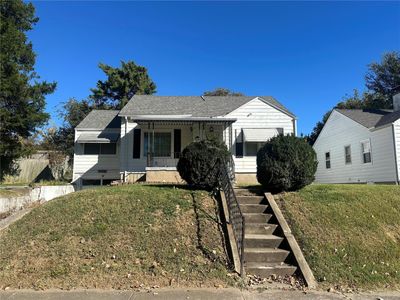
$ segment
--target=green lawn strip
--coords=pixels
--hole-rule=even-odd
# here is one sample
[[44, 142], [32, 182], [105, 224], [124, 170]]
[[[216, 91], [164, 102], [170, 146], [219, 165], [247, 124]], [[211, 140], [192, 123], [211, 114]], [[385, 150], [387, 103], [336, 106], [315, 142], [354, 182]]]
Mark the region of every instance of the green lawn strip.
[[0, 285], [13, 287], [34, 288], [135, 288], [141, 285], [178, 286], [206, 286], [234, 284], [234, 280], [228, 275], [227, 262], [222, 239], [216, 219], [216, 205], [206, 192], [167, 187], [131, 185], [119, 187], [110, 187], [81, 191], [56, 199], [36, 208], [30, 213], [0, 234]]
[[322, 286], [343, 286], [369, 289], [374, 288], [400, 288], [400, 187], [383, 185], [311, 185], [296, 193], [285, 193], [279, 202], [285, 216], [288, 220], [295, 235], [300, 244], [317, 280], [321, 282]]

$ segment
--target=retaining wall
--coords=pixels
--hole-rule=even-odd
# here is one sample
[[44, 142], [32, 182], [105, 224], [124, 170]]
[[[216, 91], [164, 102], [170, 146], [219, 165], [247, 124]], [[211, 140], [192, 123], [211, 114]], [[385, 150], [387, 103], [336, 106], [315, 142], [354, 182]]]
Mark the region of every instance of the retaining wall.
[[75, 187], [72, 185], [62, 185], [60, 186], [43, 186], [32, 188], [29, 192], [24, 195], [19, 196], [9, 197], [0, 196], [0, 213], [8, 212], [8, 211], [20, 209], [30, 204], [38, 202], [46, 202], [55, 198], [61, 196], [71, 193], [75, 191]]

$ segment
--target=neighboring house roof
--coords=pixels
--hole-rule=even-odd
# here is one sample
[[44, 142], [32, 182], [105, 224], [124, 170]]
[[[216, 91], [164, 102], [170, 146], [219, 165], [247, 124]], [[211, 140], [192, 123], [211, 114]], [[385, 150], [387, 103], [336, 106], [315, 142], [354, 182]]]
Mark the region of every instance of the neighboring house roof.
[[390, 124], [400, 118], [400, 111], [393, 112], [393, 110], [379, 109], [335, 109], [335, 110], [367, 128], [377, 128], [385, 125]]
[[118, 116], [119, 110], [93, 110], [75, 127], [78, 129], [82, 128], [87, 129], [95, 129], [102, 130], [112, 128], [120, 128], [121, 124]]
[[[134, 95], [131, 99], [120, 112], [119, 116], [133, 116], [168, 115], [189, 115], [192, 117], [219, 117], [224, 116], [257, 97], [245, 96], [164, 96], [142, 95]], [[263, 96], [258, 98], [268, 104], [295, 118], [295, 117], [291, 112], [275, 99], [269, 96]]]

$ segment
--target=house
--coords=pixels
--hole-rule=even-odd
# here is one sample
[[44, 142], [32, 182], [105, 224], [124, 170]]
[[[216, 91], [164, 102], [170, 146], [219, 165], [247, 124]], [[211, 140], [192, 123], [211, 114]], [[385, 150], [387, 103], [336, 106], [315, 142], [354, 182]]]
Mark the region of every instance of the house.
[[313, 147], [317, 154], [318, 164], [315, 181], [321, 183], [400, 183], [400, 93], [393, 97], [394, 105], [394, 110], [388, 110], [379, 109], [371, 110], [349, 109], [334, 109], [328, 119], [317, 139]]
[[209, 138], [216, 138], [224, 141], [232, 154], [237, 182], [251, 183], [256, 181], [256, 153], [263, 143], [277, 134], [296, 134], [296, 117], [286, 108], [271, 96], [254, 97], [242, 96], [165, 96], [136, 95], [120, 111], [112, 110], [94, 110], [75, 128], [75, 149], [73, 171], [73, 182], [78, 185], [91, 185], [108, 184], [112, 181], [134, 182], [138, 180], [145, 180], [151, 182], [181, 182], [176, 166], [180, 153], [187, 145], [193, 141]]

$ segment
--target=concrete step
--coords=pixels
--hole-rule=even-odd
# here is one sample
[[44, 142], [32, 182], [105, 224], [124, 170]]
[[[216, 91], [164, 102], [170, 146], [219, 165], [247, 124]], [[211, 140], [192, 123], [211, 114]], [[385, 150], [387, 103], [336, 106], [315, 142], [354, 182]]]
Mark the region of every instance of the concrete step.
[[262, 277], [268, 277], [272, 275], [282, 276], [293, 275], [297, 268], [294, 266], [286, 264], [267, 263], [249, 262], [251, 263], [246, 263], [245, 266], [246, 274], [252, 275], [256, 275]]
[[245, 226], [245, 234], [273, 234], [278, 226], [277, 224], [261, 223], [246, 223]]
[[236, 195], [239, 196], [244, 196], [248, 195], [252, 196], [257, 195], [263, 195], [263, 193], [262, 189], [258, 189], [258, 188], [251, 189], [235, 188], [234, 190]]
[[241, 204], [266, 204], [268, 203], [264, 196], [239, 196], [237, 195], [236, 197], [240, 205]]
[[260, 204], [240, 204], [240, 206], [242, 213], [264, 213], [268, 209], [268, 205]]
[[246, 250], [247, 246], [249, 248], [278, 248], [281, 243], [283, 239], [284, 238], [273, 235], [261, 234], [246, 234], [245, 237], [244, 246]]
[[289, 253], [289, 251], [281, 249], [269, 248], [245, 248], [244, 255], [244, 259], [246, 263], [255, 262], [271, 263], [274, 262], [279, 263], [284, 262], [287, 257]]
[[273, 214], [257, 213], [243, 213], [243, 215], [245, 219], [245, 223], [246, 225], [252, 223], [266, 223], [271, 219], [272, 215]]

